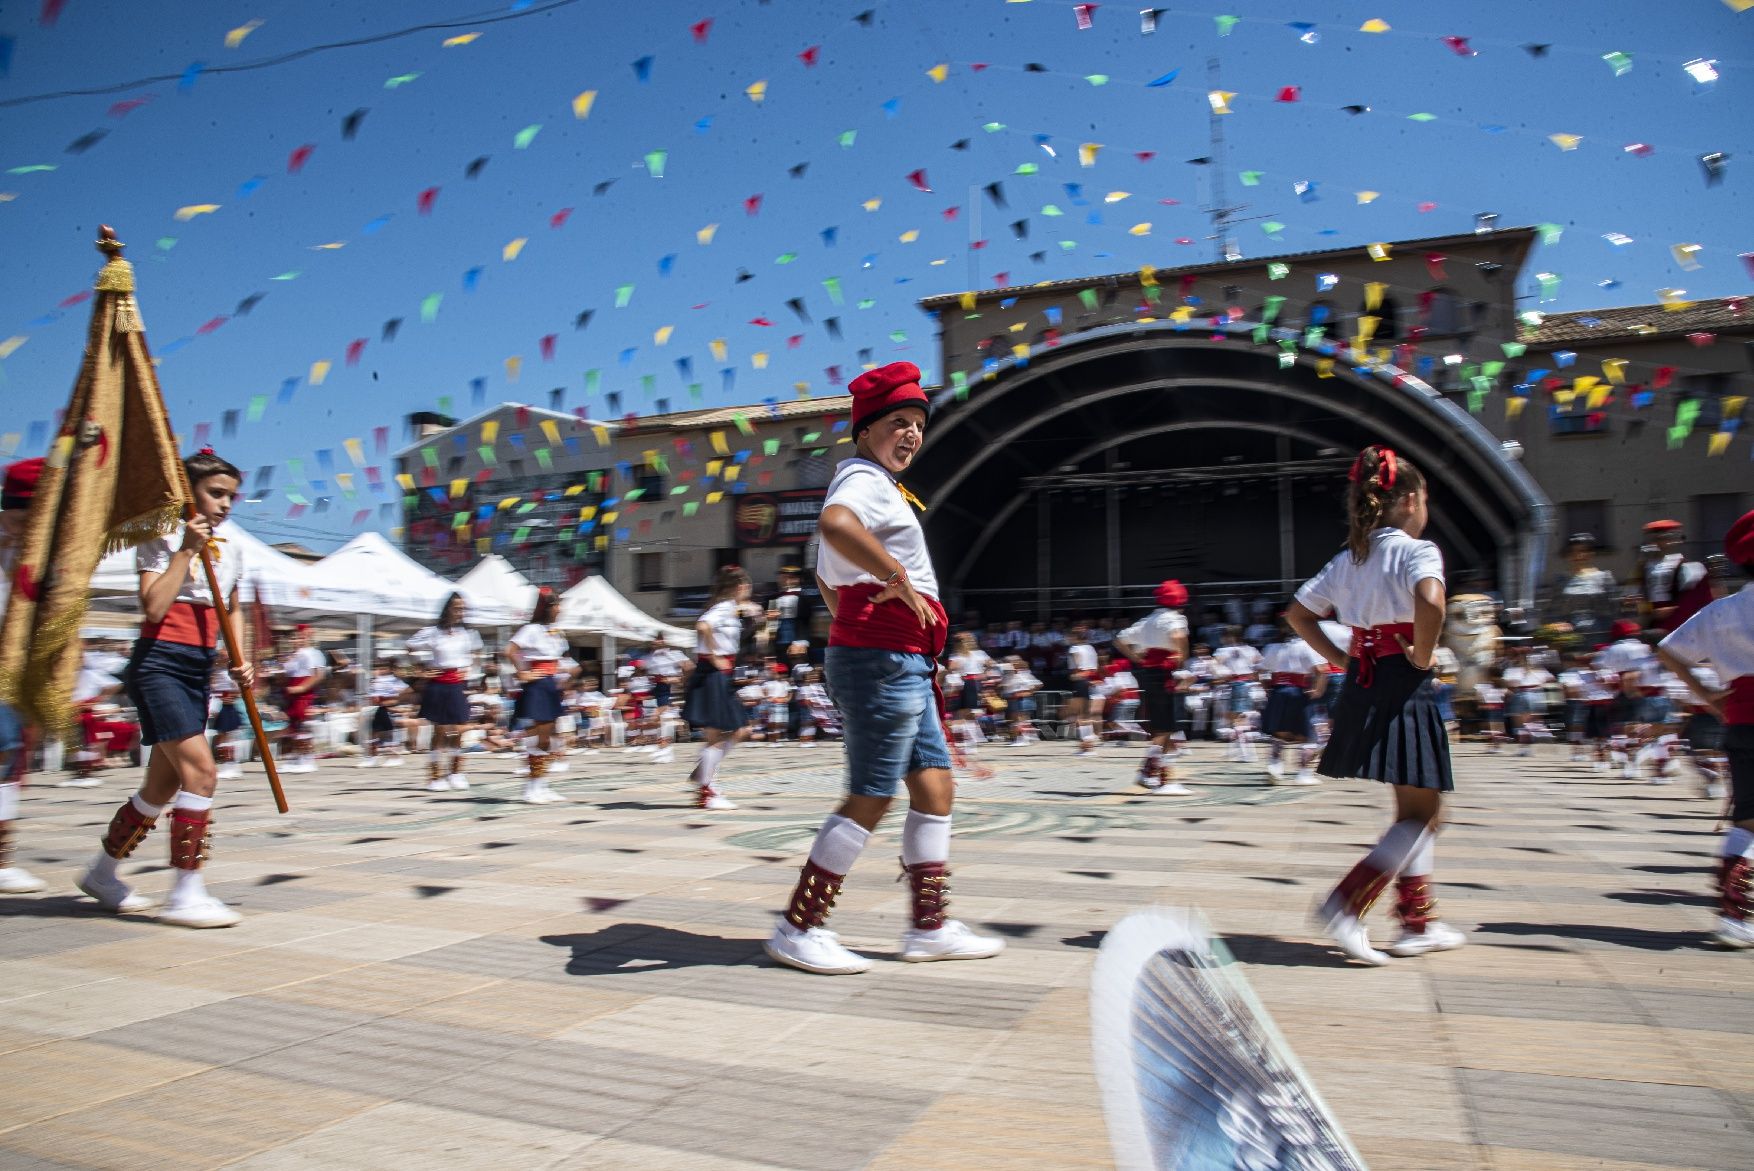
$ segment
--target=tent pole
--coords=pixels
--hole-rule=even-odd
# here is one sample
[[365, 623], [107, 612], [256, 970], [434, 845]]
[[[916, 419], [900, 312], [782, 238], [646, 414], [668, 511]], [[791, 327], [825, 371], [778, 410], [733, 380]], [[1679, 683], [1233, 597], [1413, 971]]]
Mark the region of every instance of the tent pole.
[[617, 641], [614, 635], [604, 634], [601, 638], [600, 665], [605, 695], [613, 690], [617, 679], [615, 663]]

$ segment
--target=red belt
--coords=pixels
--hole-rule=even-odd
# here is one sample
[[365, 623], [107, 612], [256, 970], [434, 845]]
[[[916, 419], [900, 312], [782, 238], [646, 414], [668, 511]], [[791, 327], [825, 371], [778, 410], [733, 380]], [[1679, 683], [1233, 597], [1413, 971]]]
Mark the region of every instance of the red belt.
[[1151, 648], [1146, 650], [1143, 660], [1143, 666], [1150, 668], [1172, 670], [1178, 668], [1181, 664], [1180, 656], [1175, 652], [1167, 649], [1157, 648]]
[[[948, 617], [939, 599], [926, 597], [932, 616], [931, 626], [923, 626], [910, 608], [897, 599], [878, 605], [871, 600], [886, 588], [873, 583], [856, 583], [840, 589], [829, 638], [829, 646], [862, 647], [925, 655], [934, 662], [944, 653], [948, 634]], [[949, 717], [946, 703], [935, 670], [932, 677], [933, 696], [954, 758], [957, 740], [948, 733]]]
[[1729, 685], [1730, 693], [1724, 705], [1725, 724], [1740, 726], [1754, 725], [1754, 675], [1745, 675], [1732, 680]]
[[1276, 687], [1293, 686], [1302, 688], [1307, 685], [1307, 676], [1294, 673], [1277, 672], [1271, 676], [1271, 686]]
[[438, 671], [432, 678], [432, 682], [444, 684], [461, 684], [466, 680], [462, 668], [451, 668]]
[[558, 660], [532, 660], [530, 668], [536, 675], [543, 677], [553, 676], [557, 672]]
[[219, 635], [219, 629], [216, 612], [212, 607], [179, 600], [173, 602], [162, 619], [155, 623], [143, 623], [140, 633], [141, 637], [149, 640], [211, 648], [216, 646]]
[[1415, 632], [1413, 623], [1391, 623], [1367, 628], [1352, 627], [1351, 655], [1358, 663], [1357, 679], [1360, 686], [1373, 686], [1376, 661], [1386, 655], [1404, 655], [1399, 638], [1411, 642]]

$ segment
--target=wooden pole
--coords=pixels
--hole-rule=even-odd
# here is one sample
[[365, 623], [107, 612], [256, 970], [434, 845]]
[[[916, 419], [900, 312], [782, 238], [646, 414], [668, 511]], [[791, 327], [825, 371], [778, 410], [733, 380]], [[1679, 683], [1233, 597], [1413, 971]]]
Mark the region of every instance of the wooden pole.
[[[290, 811], [257, 707], [253, 685], [240, 691], [277, 809], [282, 815]], [[232, 618], [220, 588], [210, 549], [204, 544], [199, 552], [201, 561], [220, 623], [220, 630], [232, 666], [247, 663], [233, 627]], [[145, 336], [143, 332], [138, 337], [146, 360], [139, 374], [158, 403], [160, 416], [167, 431], [163, 438], [168, 445], [174, 445], [174, 436], [168, 433], [168, 413], [147, 348]], [[179, 460], [176, 465], [179, 485], [184, 501], [184, 520], [192, 519], [197, 513], [192, 487]], [[119, 256], [123, 247], [110, 226], [104, 224], [100, 229], [99, 249], [109, 256]]]

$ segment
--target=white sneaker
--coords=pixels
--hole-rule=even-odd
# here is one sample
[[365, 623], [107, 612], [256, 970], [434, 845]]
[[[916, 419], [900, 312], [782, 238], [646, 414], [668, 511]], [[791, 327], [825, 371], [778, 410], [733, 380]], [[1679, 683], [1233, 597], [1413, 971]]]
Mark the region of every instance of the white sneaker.
[[1651, 785], [1666, 785], [1670, 783], [1670, 777], [1659, 772], [1653, 774], [1647, 779], [1647, 783]]
[[700, 808], [711, 811], [726, 811], [738, 808], [736, 804], [719, 793], [708, 793], [701, 802]]
[[523, 802], [531, 804], [544, 804], [546, 800], [542, 793], [539, 782], [529, 781], [523, 787], [521, 798]]
[[403, 762], [403, 758], [396, 755], [381, 755], [376, 758], [378, 767], [382, 768], [400, 766]]
[[1193, 790], [1184, 784], [1177, 781], [1166, 781], [1155, 790], [1158, 794], [1177, 796], [1193, 795]]
[[1311, 768], [1303, 768], [1296, 775], [1293, 784], [1300, 786], [1320, 785], [1321, 780]]
[[1417, 956], [1431, 952], [1452, 950], [1466, 944], [1466, 936], [1461, 932], [1439, 921], [1432, 921], [1427, 923], [1423, 931], [1418, 933], [1402, 932], [1398, 939], [1386, 949], [1390, 954], [1402, 957]]
[[195, 929], [223, 928], [233, 926], [241, 920], [241, 914], [211, 895], [205, 895], [181, 904], [175, 903], [167, 904], [157, 917], [158, 921], [165, 924]]
[[666, 747], [653, 754], [650, 761], [655, 764], [669, 764], [674, 763], [674, 752], [672, 748]]
[[867, 971], [873, 966], [871, 960], [848, 949], [840, 943], [836, 934], [824, 928], [798, 929], [781, 918], [772, 935], [763, 945], [765, 952], [774, 962], [818, 974], [855, 974]]
[[138, 913], [152, 905], [150, 899], [134, 893], [130, 887], [118, 877], [107, 881], [100, 880], [89, 867], [78, 881], [78, 889], [95, 900], [103, 909], [117, 914]]
[[1726, 795], [1726, 788], [1724, 784], [1720, 783], [1708, 783], [1705, 788], [1705, 795], [1707, 799], [1723, 799]]
[[46, 883], [22, 867], [9, 867], [0, 869], [0, 894], [21, 894], [34, 893], [45, 889]]
[[377, 767], [377, 758], [369, 756], [360, 758], [356, 763], [356, 767], [362, 769]]
[[1283, 764], [1278, 760], [1272, 760], [1266, 765], [1266, 770], [1273, 784], [1277, 784], [1282, 781], [1285, 775], [1285, 770]]
[[235, 763], [229, 763], [218, 766], [216, 773], [216, 780], [232, 780], [239, 779], [242, 775], [241, 766]]
[[1389, 955], [1372, 947], [1369, 940], [1367, 927], [1353, 915], [1342, 915], [1327, 927], [1326, 933], [1347, 956], [1372, 966], [1383, 966], [1390, 962]]
[[1530, 745], [1525, 745], [1520, 747], [1516, 754], [1519, 757], [1526, 758], [1533, 756], [1533, 747]]
[[1727, 916], [1720, 916], [1713, 938], [1720, 946], [1735, 950], [1742, 950], [1754, 948], [1754, 926], [1746, 921], [1734, 919]]
[[569, 767], [568, 763], [564, 757], [553, 753], [549, 754], [548, 772], [552, 774], [559, 774], [567, 772]]
[[439, 778], [429, 782], [425, 787], [427, 792], [446, 792], [450, 791], [451, 787], [447, 778]]
[[470, 788], [470, 784], [465, 775], [461, 773], [451, 773], [448, 778], [448, 785], [451, 790], [466, 790]]
[[907, 929], [902, 936], [900, 958], [903, 962], [916, 962], [991, 958], [1004, 950], [1005, 944], [1003, 938], [978, 936], [959, 920], [947, 920], [936, 930]]
[[55, 783], [57, 788], [90, 788], [99, 786], [100, 782], [95, 776], [79, 776]]

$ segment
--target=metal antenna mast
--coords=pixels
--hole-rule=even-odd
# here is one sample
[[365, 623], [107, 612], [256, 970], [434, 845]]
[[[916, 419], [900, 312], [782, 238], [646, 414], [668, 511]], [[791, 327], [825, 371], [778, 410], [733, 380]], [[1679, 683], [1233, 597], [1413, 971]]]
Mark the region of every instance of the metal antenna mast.
[[1247, 205], [1229, 206], [1226, 187], [1227, 165], [1222, 118], [1218, 111], [1219, 102], [1212, 96], [1221, 92], [1219, 58], [1213, 57], [1207, 61], [1209, 103], [1210, 153], [1212, 177], [1212, 204], [1206, 209], [1212, 220], [1214, 239], [1217, 245], [1217, 260], [1229, 262], [1240, 258], [1240, 251], [1229, 234], [1233, 214], [1246, 209]]

